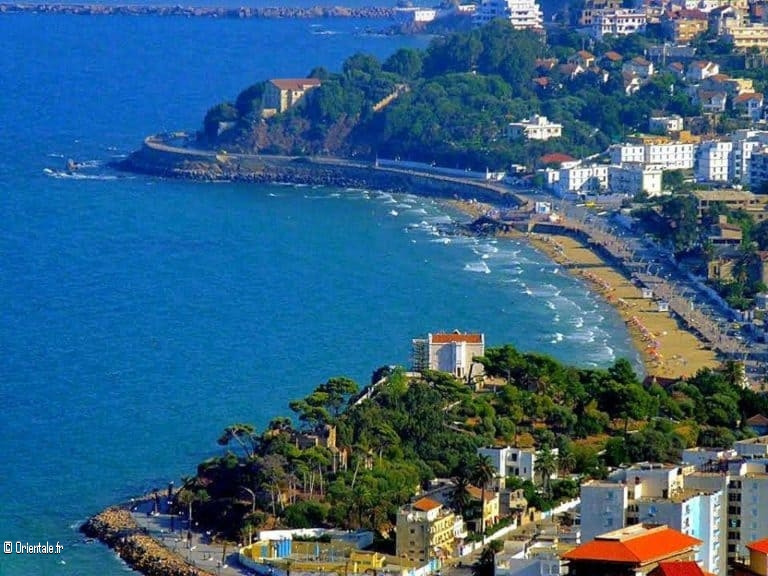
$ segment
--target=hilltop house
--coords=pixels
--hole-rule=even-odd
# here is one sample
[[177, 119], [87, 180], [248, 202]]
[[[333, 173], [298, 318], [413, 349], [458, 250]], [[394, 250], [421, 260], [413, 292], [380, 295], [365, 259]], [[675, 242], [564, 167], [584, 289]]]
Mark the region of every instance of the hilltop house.
[[262, 98], [262, 116], [267, 117], [284, 112], [296, 104], [308, 91], [321, 85], [321, 81], [316, 78], [304, 78], [300, 79], [272, 79], [266, 84]]
[[462, 333], [457, 330], [452, 333], [429, 333], [426, 339], [421, 338], [412, 340], [413, 352], [413, 366], [415, 371], [430, 370], [437, 370], [450, 373], [459, 378], [465, 378], [469, 380], [483, 375], [484, 369], [483, 365], [474, 361], [475, 357], [483, 356], [485, 352], [484, 343], [484, 333]]

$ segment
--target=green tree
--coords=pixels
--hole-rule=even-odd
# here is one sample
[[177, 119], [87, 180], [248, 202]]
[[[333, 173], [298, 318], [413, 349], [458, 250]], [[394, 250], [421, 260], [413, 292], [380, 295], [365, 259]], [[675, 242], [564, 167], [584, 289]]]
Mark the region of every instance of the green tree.
[[503, 548], [503, 542], [499, 540], [493, 540], [484, 547], [477, 561], [472, 566], [472, 576], [494, 576], [495, 572], [495, 557]]
[[551, 476], [557, 471], [558, 467], [557, 459], [555, 455], [550, 449], [549, 447], [545, 447], [537, 453], [535, 464], [537, 472], [541, 478], [542, 483], [545, 495], [548, 498], [551, 494]]
[[243, 451], [246, 460], [253, 458], [258, 448], [258, 444], [259, 440], [257, 435], [253, 426], [249, 424], [238, 423], [226, 427], [224, 431], [217, 441], [220, 446], [227, 446], [233, 441], [237, 443]]
[[489, 457], [485, 455], [477, 455], [471, 465], [470, 472], [470, 477], [473, 482], [481, 488], [481, 532], [485, 534], [485, 494], [487, 485], [495, 476], [496, 472]]

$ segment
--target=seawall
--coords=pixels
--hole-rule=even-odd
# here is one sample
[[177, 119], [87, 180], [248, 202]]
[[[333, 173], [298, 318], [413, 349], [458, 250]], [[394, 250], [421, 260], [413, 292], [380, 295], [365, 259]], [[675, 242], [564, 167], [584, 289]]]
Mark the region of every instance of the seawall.
[[116, 166], [123, 170], [165, 177], [204, 181], [227, 181], [265, 184], [279, 182], [347, 188], [366, 188], [392, 192], [411, 193], [426, 196], [480, 201], [505, 206], [517, 206], [526, 202], [499, 183], [449, 177], [437, 174], [377, 166], [373, 163], [325, 157], [300, 157], [217, 153], [212, 151], [173, 146], [168, 143], [169, 139], [153, 136], [147, 138], [141, 148]]
[[363, 7], [325, 6], [301, 7], [205, 7], [161, 5], [150, 6], [125, 4], [119, 5], [85, 4], [31, 3], [0, 3], [0, 14], [25, 13], [83, 15], [124, 15], [137, 16], [142, 15], [221, 18], [243, 19], [252, 18], [321, 18], [335, 17], [354, 18], [390, 18], [394, 16], [394, 8], [373, 6]]

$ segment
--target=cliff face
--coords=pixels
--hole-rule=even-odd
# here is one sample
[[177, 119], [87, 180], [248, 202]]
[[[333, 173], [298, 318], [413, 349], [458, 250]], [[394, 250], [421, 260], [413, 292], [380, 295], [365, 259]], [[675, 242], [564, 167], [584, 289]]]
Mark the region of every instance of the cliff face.
[[248, 153], [260, 153], [291, 155], [297, 154], [347, 156], [353, 152], [362, 153], [353, 145], [351, 136], [357, 124], [355, 120], [345, 117], [329, 126], [315, 126], [307, 119], [297, 116], [293, 116], [283, 122], [258, 122], [248, 128], [238, 127], [222, 134], [213, 148], [222, 148]]

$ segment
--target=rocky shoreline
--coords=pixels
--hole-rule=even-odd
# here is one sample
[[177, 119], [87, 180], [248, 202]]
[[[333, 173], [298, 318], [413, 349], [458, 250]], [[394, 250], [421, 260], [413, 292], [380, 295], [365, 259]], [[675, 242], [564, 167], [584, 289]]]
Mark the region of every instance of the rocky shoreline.
[[0, 14], [28, 13], [43, 14], [87, 15], [171, 16], [224, 18], [237, 19], [260, 18], [348, 18], [362, 18], [377, 19], [392, 18], [395, 12], [393, 8], [376, 6], [360, 7], [327, 6], [299, 7], [205, 7], [161, 5], [129, 5], [34, 3], [0, 3]]
[[178, 555], [173, 553], [153, 539], [137, 524], [130, 511], [123, 507], [109, 507], [99, 514], [89, 519], [80, 529], [86, 536], [97, 539], [115, 551], [120, 558], [133, 569], [147, 576], [214, 576], [210, 572], [191, 566]]

